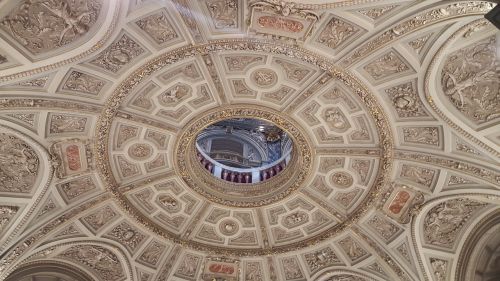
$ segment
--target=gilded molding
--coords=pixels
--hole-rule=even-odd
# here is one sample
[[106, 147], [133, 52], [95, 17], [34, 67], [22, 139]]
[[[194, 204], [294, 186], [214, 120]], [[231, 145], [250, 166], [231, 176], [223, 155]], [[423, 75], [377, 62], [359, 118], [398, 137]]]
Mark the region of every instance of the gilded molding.
[[464, 1], [431, 8], [411, 18], [390, 27], [382, 33], [353, 51], [350, 56], [343, 59], [340, 64], [341, 65], [346, 67], [351, 65], [366, 57], [382, 47], [403, 37], [411, 33], [419, 30], [429, 25], [453, 18], [469, 15], [483, 15], [493, 8], [493, 3], [485, 1]]
[[[224, 40], [214, 40], [207, 43], [193, 46], [186, 46], [158, 56], [139, 68], [116, 88], [107, 102], [98, 121], [96, 132], [96, 150], [95, 154], [98, 171], [108, 191], [110, 191], [118, 204], [128, 215], [156, 234], [177, 244], [185, 245], [190, 248], [212, 254], [240, 256], [249, 256], [284, 253], [310, 246], [333, 236], [361, 218], [364, 213], [373, 206], [379, 195], [381, 190], [388, 182], [393, 160], [392, 158], [393, 140], [387, 117], [373, 95], [362, 83], [350, 73], [334, 65], [331, 61], [316, 54], [298, 47], [264, 40], [248, 39], [226, 39]], [[123, 100], [131, 93], [133, 89], [150, 76], [167, 66], [192, 57], [224, 51], [239, 51], [261, 52], [288, 56], [316, 66], [347, 86], [356, 94], [371, 114], [378, 131], [380, 142], [380, 165], [372, 188], [369, 194], [347, 220], [310, 238], [285, 245], [272, 248], [231, 249], [208, 245], [183, 238], [166, 231], [156, 223], [138, 211], [126, 198], [122, 193], [111, 171], [108, 150], [109, 131]], [[189, 135], [194, 135], [196, 131], [192, 131]], [[183, 178], [187, 174], [181, 174]]]
[[496, 186], [500, 185], [500, 173], [496, 170], [484, 167], [478, 165], [444, 156], [439, 156], [427, 153], [399, 150], [395, 150], [394, 154], [394, 158], [404, 160], [429, 164], [453, 170], [459, 173], [465, 173], [474, 177], [490, 182]]
[[12, 247], [9, 253], [5, 255], [3, 259], [0, 262], [0, 280], [2, 280], [11, 273], [15, 269], [9, 268], [17, 262], [15, 261], [29, 250], [39, 241], [56, 230], [65, 225], [65, 223], [72, 221], [74, 217], [91, 208], [111, 198], [110, 193], [106, 194], [100, 194], [95, 198], [81, 205], [75, 207], [64, 214], [48, 222], [39, 228], [25, 239], [19, 240], [15, 247]]
[[[300, 187], [308, 177], [311, 170], [313, 156], [310, 143], [302, 129], [283, 114], [272, 110], [245, 104], [246, 105], [235, 105], [224, 107], [219, 107], [204, 114], [184, 127], [183, 131], [177, 139], [174, 151], [175, 159], [175, 168], [188, 186], [211, 201], [223, 205], [237, 207], [256, 207], [270, 204], [276, 201], [281, 200]], [[292, 159], [283, 172], [267, 181], [253, 184], [245, 184], [243, 188], [237, 189], [241, 194], [234, 196], [227, 195], [238, 185], [217, 179], [210, 174], [197, 163], [194, 145], [197, 136], [206, 126], [228, 118], [256, 118], [265, 120], [275, 124], [288, 133], [294, 144]]]
[[4, 76], [0, 76], [0, 83], [22, 78], [33, 76], [37, 74], [49, 71], [53, 69], [59, 68], [66, 65], [77, 62], [83, 59], [100, 50], [107, 42], [112, 36], [118, 23], [120, 13], [123, 8], [121, 2], [117, 1], [115, 9], [111, 23], [103, 37], [95, 44], [89, 49], [71, 58], [62, 60], [58, 62], [43, 66], [33, 69], [12, 74]]

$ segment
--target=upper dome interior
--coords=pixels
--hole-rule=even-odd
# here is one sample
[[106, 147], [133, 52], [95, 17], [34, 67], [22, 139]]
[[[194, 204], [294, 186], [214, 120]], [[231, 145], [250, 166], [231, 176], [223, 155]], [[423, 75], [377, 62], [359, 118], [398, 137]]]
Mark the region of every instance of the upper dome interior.
[[150, 0], [64, 0], [20, 1], [0, 0], [0, 280], [138, 280], [142, 281], [165, 280], [291, 281], [308, 280], [378, 281], [389, 280], [486, 280], [497, 277], [498, 239], [486, 239], [498, 226], [500, 211], [500, 70], [498, 30], [483, 17], [496, 5], [487, 1], [436, 1], [357, 0], [343, 1]]

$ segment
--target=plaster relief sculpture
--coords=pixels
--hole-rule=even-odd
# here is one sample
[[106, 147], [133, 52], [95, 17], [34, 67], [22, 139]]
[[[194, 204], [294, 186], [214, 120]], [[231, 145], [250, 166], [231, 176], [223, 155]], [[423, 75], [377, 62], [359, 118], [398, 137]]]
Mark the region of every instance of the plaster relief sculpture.
[[67, 201], [71, 201], [75, 200], [79, 197], [88, 194], [93, 191], [97, 188], [92, 180], [91, 176], [85, 176], [76, 178], [64, 183], [56, 185], [61, 193], [63, 198]]
[[336, 187], [341, 188], [347, 188], [351, 186], [352, 186], [353, 182], [354, 181], [352, 176], [348, 173], [344, 172], [336, 172], [332, 174], [330, 178], [331, 183]]
[[400, 118], [423, 117], [428, 115], [418, 95], [416, 88], [412, 82], [408, 82], [385, 90], [392, 102], [392, 104], [397, 114]]
[[85, 223], [87, 225], [95, 232], [99, 231], [102, 227], [111, 223], [119, 216], [112, 207], [108, 206], [106, 206], [98, 210], [83, 218], [82, 219]]
[[196, 237], [200, 239], [201, 240], [207, 241], [209, 242], [222, 244], [225, 240], [224, 238], [217, 234], [217, 233], [214, 227], [204, 224], [199, 230]]
[[408, 143], [420, 144], [432, 146], [438, 146], [439, 148], [441, 142], [440, 137], [440, 132], [439, 127], [406, 127], [402, 128], [404, 141]]
[[309, 221], [309, 216], [306, 212], [298, 211], [296, 212], [286, 216], [282, 218], [282, 223], [286, 228], [290, 229], [306, 223]]
[[392, 77], [399, 73], [406, 72], [411, 69], [403, 59], [398, 56], [394, 51], [390, 51], [375, 60], [364, 66], [364, 70], [375, 80], [380, 80]]
[[336, 49], [348, 41], [352, 36], [360, 31], [360, 28], [336, 17], [333, 17], [324, 28], [320, 34], [316, 41], [321, 44], [326, 46], [331, 49]]
[[190, 254], [186, 254], [180, 263], [176, 270], [175, 275], [190, 280], [195, 280], [198, 271], [199, 265], [201, 261], [201, 257]]
[[331, 108], [329, 108], [325, 110], [323, 117], [324, 120], [331, 129], [336, 131], [343, 132], [350, 128], [351, 126], [349, 122], [344, 114], [339, 108], [335, 107]]
[[293, 81], [299, 83], [313, 71], [306, 68], [296, 64], [280, 59], [276, 59], [275, 62], [280, 65], [283, 69], [288, 79]]
[[447, 274], [448, 262], [444, 260], [435, 258], [430, 258], [430, 262], [433, 272], [436, 281], [443, 281], [447, 280]]
[[97, 96], [101, 91], [106, 84], [104, 80], [98, 78], [92, 75], [88, 74], [78, 71], [72, 71], [67, 78], [61, 88], [63, 90], [71, 91], [76, 92]]
[[15, 206], [0, 205], [0, 234], [2, 234], [15, 216], [19, 210], [19, 207]]
[[40, 160], [34, 149], [25, 142], [17, 137], [13, 135], [5, 133], [0, 133], [0, 192], [7, 192], [30, 193], [36, 181], [39, 172]]
[[101, 53], [94, 59], [89, 63], [91, 64], [104, 69], [113, 73], [116, 73], [121, 70], [124, 66], [128, 64], [135, 58], [146, 52], [139, 44], [135, 42], [132, 38], [125, 34], [122, 34], [120, 39], [115, 42]]
[[409, 42], [408, 41], [408, 45], [414, 49], [417, 54], [420, 54], [427, 42], [433, 34], [432, 32], [421, 37], [419, 37]]
[[368, 225], [379, 235], [386, 241], [391, 241], [401, 230], [398, 226], [382, 216], [378, 214], [376, 214], [368, 220], [367, 225]]
[[256, 95], [256, 91], [250, 89], [244, 81], [245, 80], [232, 80], [233, 87], [235, 92], [234, 95], [236, 96], [249, 97], [253, 97]]
[[366, 281], [367, 279], [358, 276], [347, 274], [339, 274], [341, 275], [336, 275], [330, 278], [325, 280], [326, 281]]
[[85, 131], [88, 118], [86, 117], [74, 115], [64, 114], [51, 114], [49, 121], [50, 123], [49, 132], [53, 134], [70, 133], [81, 133]]
[[264, 281], [264, 276], [262, 268], [262, 264], [259, 262], [246, 262], [244, 268], [244, 277], [243, 281]]
[[181, 203], [169, 194], [160, 194], [157, 199], [160, 204], [160, 206], [170, 213], [176, 213], [180, 211], [181, 211], [182, 207], [182, 203]]
[[328, 267], [336, 265], [341, 265], [342, 263], [333, 250], [329, 247], [305, 254], [304, 258], [308, 267], [312, 275], [321, 270]]
[[258, 63], [263, 63], [265, 59], [264, 58], [263, 56], [226, 56], [224, 59], [226, 63], [227, 67], [229, 71], [243, 71], [250, 65], [252, 65]]
[[216, 29], [237, 28], [238, 26], [238, 0], [209, 0], [205, 2], [208, 9], [213, 22]]
[[180, 83], [170, 88], [166, 91], [160, 94], [158, 97], [159, 102], [164, 106], [174, 106], [191, 95], [191, 89], [188, 85]]
[[442, 202], [435, 206], [426, 214], [423, 225], [424, 240], [427, 244], [451, 249], [456, 243], [461, 232], [472, 216], [485, 207], [488, 204], [465, 198], [458, 198]]
[[77, 245], [70, 248], [58, 255], [61, 258], [68, 259], [89, 269], [97, 273], [103, 280], [116, 281], [121, 280], [126, 277], [125, 274], [126, 272], [122, 266], [117, 256], [111, 251], [104, 247], [92, 245]]
[[132, 158], [138, 160], [143, 160], [151, 157], [153, 153], [153, 147], [150, 145], [146, 143], [136, 143], [129, 147], [128, 151], [128, 155]]
[[350, 237], [346, 237], [338, 242], [338, 243], [342, 249], [351, 260], [356, 263], [361, 259], [369, 254], [362, 248], [358, 242], [354, 241], [354, 239]]
[[1, 28], [9, 34], [15, 40], [33, 54], [40, 54], [45, 53], [74, 42], [85, 35], [96, 22], [101, 10], [102, 2], [97, 0], [86, 0], [82, 1], [68, 0], [38, 1], [31, 1], [27, 0], [21, 2], [9, 15], [0, 21]]
[[[45, 76], [37, 78], [36, 78], [19, 82], [19, 83], [14, 84], [14, 85], [25, 88], [38, 88], [42, 89], [45, 88], [48, 83], [50, 76]], [[0, 59], [1, 61], [1, 57]]]
[[304, 278], [304, 275], [300, 266], [299, 263], [298, 259], [295, 257], [286, 257], [288, 258], [284, 258], [281, 260], [284, 273], [285, 280], [295, 280]]
[[257, 85], [260, 87], [266, 88], [271, 87], [276, 84], [277, 80], [277, 75], [273, 70], [267, 69], [259, 69], [252, 72], [251, 77], [252, 81]]
[[118, 131], [116, 135], [116, 146], [117, 148], [121, 148], [123, 144], [132, 139], [137, 138], [140, 130], [138, 127], [136, 127], [125, 125], [120, 125], [118, 129]]
[[362, 184], [366, 184], [369, 179], [371, 168], [374, 164], [372, 160], [358, 159], [354, 159], [352, 162], [351, 166], [358, 175], [359, 179]]
[[136, 22], [137, 26], [153, 39], [156, 43], [160, 45], [170, 41], [178, 37], [178, 36], [171, 24], [167, 14], [164, 11], [147, 16], [141, 19]]
[[397, 7], [399, 7], [399, 5], [389, 5], [385, 6], [359, 10], [358, 12], [368, 17], [373, 20], [376, 20], [387, 14], [391, 11]]
[[122, 177], [125, 178], [132, 177], [137, 175], [140, 174], [140, 170], [139, 166], [128, 161], [122, 156], [117, 156], [116, 158]]
[[139, 257], [138, 256], [138, 261], [146, 264], [154, 268], [158, 265], [160, 258], [167, 248], [167, 246], [166, 246], [161, 243], [157, 241], [153, 240], [143, 251]]
[[438, 173], [435, 169], [431, 169], [412, 165], [403, 164], [401, 170], [400, 177], [426, 187], [427, 189], [431, 190], [434, 182], [435, 177], [437, 177]]
[[122, 222], [111, 230], [105, 235], [109, 238], [117, 241], [124, 245], [131, 253], [134, 253], [138, 247], [142, 244], [147, 237], [142, 233], [135, 227], [126, 222]]
[[235, 221], [230, 219], [226, 219], [219, 224], [219, 229], [221, 233], [227, 236], [231, 236], [237, 233], [239, 229], [240, 228], [238, 223]]
[[466, 47], [454, 52], [448, 56], [444, 64], [441, 76], [441, 82], [443, 91], [446, 97], [449, 101], [458, 111], [475, 124], [483, 124], [493, 120], [497, 120], [500, 116], [500, 82], [498, 78], [498, 71], [500, 64], [497, 56], [496, 37], [491, 37], [474, 45]]
[[358, 188], [357, 188], [352, 191], [346, 192], [339, 192], [335, 194], [334, 199], [337, 202], [343, 207], [347, 209], [352, 205], [353, 205], [355, 201], [358, 197], [359, 195], [362, 191]]

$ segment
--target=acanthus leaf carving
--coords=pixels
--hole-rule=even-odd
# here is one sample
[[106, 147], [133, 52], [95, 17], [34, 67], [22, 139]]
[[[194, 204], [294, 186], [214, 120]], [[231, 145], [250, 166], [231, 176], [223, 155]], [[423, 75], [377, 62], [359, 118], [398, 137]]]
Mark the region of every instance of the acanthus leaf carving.
[[[453, 106], [468, 119], [477, 124], [482, 124], [500, 118], [500, 83], [498, 77], [498, 71], [500, 64], [496, 56], [497, 51], [495, 37], [491, 37], [483, 41], [471, 46], [463, 48], [450, 54], [444, 63], [441, 78], [442, 89], [446, 97]], [[480, 96], [476, 93], [482, 93]]]
[[429, 210], [425, 217], [423, 227], [424, 241], [429, 245], [433, 245], [446, 248], [452, 248], [458, 240], [457, 237], [468, 222], [475, 213], [486, 206], [488, 204], [467, 198], [457, 198], [440, 203]]
[[48, 52], [71, 43], [84, 36], [96, 22], [102, 7], [102, 2], [97, 0], [73, 1], [64, 0], [46, 1], [32, 1], [24, 0], [9, 15], [0, 21], [1, 28], [15, 39], [21, 45], [34, 54], [40, 54]]

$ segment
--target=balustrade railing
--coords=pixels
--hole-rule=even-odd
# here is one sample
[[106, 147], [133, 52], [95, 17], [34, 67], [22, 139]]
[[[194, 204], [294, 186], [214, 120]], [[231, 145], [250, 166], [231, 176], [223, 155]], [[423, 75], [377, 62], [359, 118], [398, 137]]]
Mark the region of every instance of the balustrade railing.
[[272, 163], [260, 167], [250, 168], [237, 168], [224, 165], [214, 160], [201, 149], [197, 143], [196, 145], [197, 155], [197, 159], [206, 170], [218, 178], [231, 182], [240, 183], [255, 183], [267, 180], [277, 175], [282, 172], [290, 161], [292, 149], [291, 148], [282, 155], [282, 157]]

